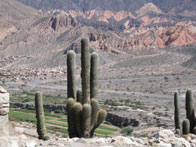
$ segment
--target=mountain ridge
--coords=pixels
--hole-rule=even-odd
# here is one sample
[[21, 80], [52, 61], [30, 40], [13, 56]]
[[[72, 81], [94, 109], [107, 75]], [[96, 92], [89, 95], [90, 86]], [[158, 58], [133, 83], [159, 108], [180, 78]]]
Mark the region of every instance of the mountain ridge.
[[[18, 66], [23, 67], [56, 66], [65, 64], [65, 55], [68, 50], [73, 50], [79, 53], [80, 51], [80, 40], [85, 37], [89, 39], [91, 51], [96, 51], [103, 55], [103, 59], [107, 60], [105, 53], [111, 53], [115, 55], [124, 56], [127, 54], [128, 56], [138, 52], [158, 52], [159, 48], [163, 48], [171, 46], [184, 46], [196, 43], [196, 38], [195, 34], [196, 26], [196, 21], [189, 18], [170, 16], [163, 12], [159, 11], [156, 13], [159, 8], [151, 4], [146, 7], [140, 7], [137, 11], [141, 8], [148, 10], [138, 16], [128, 11], [115, 12], [108, 10], [104, 11], [95, 9], [86, 12], [71, 10], [67, 12], [59, 9], [47, 11], [46, 13], [41, 12], [14, 0], [9, 0], [5, 1], [3, 0], [1, 6], [5, 5], [6, 3], [17, 4], [17, 10], [21, 10], [19, 12], [13, 9], [8, 9], [8, 12], [4, 11], [0, 11], [0, 16], [9, 16], [5, 18], [1, 17], [0, 28], [1, 35], [0, 36], [0, 56], [6, 60], [14, 55], [14, 61], [10, 68], [14, 68]], [[20, 19], [13, 17], [17, 14]], [[15, 6], [10, 5], [10, 8], [15, 8]], [[151, 11], [151, 7], [156, 11]]]

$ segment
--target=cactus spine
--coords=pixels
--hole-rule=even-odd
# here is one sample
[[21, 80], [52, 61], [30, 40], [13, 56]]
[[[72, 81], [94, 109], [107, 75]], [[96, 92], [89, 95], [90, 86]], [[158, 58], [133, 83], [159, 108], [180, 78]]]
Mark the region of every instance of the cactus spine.
[[45, 124], [45, 120], [44, 111], [43, 105], [42, 94], [40, 93], [36, 93], [35, 96], [35, 105], [36, 111], [37, 127], [37, 132], [39, 136], [39, 139], [48, 140], [49, 138], [50, 137], [46, 136], [47, 132]]
[[183, 135], [188, 135], [190, 131], [190, 123], [188, 119], [185, 119], [182, 124], [182, 131]]
[[75, 67], [76, 61], [75, 56], [76, 56], [74, 51], [69, 51], [67, 54], [67, 69], [68, 67], [67, 72], [68, 70], [67, 75], [67, 95], [69, 99], [70, 97], [75, 99], [76, 97], [76, 91], [75, 76]]
[[97, 98], [98, 96], [98, 57], [97, 53], [93, 52], [91, 56], [91, 62], [90, 77], [90, 97], [93, 98]]
[[[91, 68], [89, 68], [89, 57], [88, 40], [86, 39], [82, 39], [81, 42], [81, 69], [82, 87], [82, 91], [78, 90], [77, 93], [77, 97], [73, 97], [76, 96], [72, 94], [68, 95], [67, 107], [68, 123], [68, 129], [70, 138], [75, 137], [81, 137], [88, 138], [93, 136], [95, 130], [105, 119], [107, 114], [105, 110], [99, 108], [98, 102], [96, 98], [97, 98], [98, 80], [97, 68], [98, 60], [98, 55], [95, 53], [92, 54], [91, 59]], [[73, 66], [71, 67], [67, 67], [69, 75], [67, 81], [70, 81], [67, 86], [68, 86], [67, 90], [73, 91], [75, 92], [75, 87], [73, 83], [75, 83], [75, 79], [73, 74], [74, 72], [74, 64], [70, 64], [71, 62], [72, 61], [67, 61], [67, 66]], [[73, 58], [67, 57], [67, 60], [73, 60]], [[70, 57], [70, 54], [66, 55]], [[67, 92], [70, 93], [69, 91]]]
[[175, 92], [174, 97], [174, 102], [175, 112], [174, 110], [175, 118], [175, 127], [176, 131], [178, 128], [180, 131], [181, 126], [180, 123], [179, 112], [178, 99], [178, 94], [179, 93]]

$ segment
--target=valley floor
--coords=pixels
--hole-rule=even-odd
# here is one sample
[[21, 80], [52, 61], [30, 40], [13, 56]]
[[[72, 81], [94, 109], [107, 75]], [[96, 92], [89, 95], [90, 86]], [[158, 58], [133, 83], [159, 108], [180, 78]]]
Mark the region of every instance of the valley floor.
[[[109, 58], [113, 61], [100, 65], [99, 70], [99, 101], [107, 111], [130, 118], [133, 118], [139, 121], [139, 128], [134, 128], [135, 130], [154, 126], [169, 128], [174, 128], [174, 109], [173, 98], [174, 92], [178, 91], [180, 99], [180, 110], [181, 118], [183, 118], [185, 113], [184, 109], [185, 103], [185, 93], [187, 89], [192, 89], [194, 93], [196, 90], [196, 70], [191, 67], [184, 66], [185, 63], [189, 63], [192, 56], [189, 54], [185, 54], [181, 52], [161, 50], [156, 54], [139, 56], [133, 56], [124, 58], [113, 56]], [[66, 87], [67, 83], [66, 76], [66, 67], [58, 68], [65, 72], [52, 72], [55, 76], [52, 78], [46, 76], [46, 79], [39, 78], [43, 75], [39, 75], [33, 80], [27, 80], [20, 77], [20, 73], [16, 74], [11, 72], [13, 70], [9, 70], [11, 76], [0, 76], [5, 81], [1, 84], [8, 89], [11, 94], [22, 93], [28, 91], [32, 92], [37, 90], [41, 91], [46, 95], [60, 97], [66, 100]], [[80, 67], [77, 67], [77, 74], [76, 76], [78, 88], [80, 88], [80, 71]], [[17, 76], [18, 80], [9, 80], [16, 76]], [[30, 75], [26, 70], [26, 78]], [[21, 72], [22, 73], [23, 77], [25, 72]]]

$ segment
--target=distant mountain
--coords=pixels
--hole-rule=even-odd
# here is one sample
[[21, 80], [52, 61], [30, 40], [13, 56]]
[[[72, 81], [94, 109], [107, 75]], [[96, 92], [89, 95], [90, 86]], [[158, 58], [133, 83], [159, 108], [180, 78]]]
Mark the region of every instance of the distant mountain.
[[[184, 46], [196, 43], [196, 20], [194, 17], [174, 15], [178, 10], [181, 14], [185, 14], [183, 9], [180, 8], [185, 4], [181, 3], [176, 7], [169, 9], [166, 14], [166, 10], [156, 4], [152, 0], [148, 3], [143, 0], [138, 1], [134, 0], [107, 0], [108, 4], [107, 5], [105, 0], [96, 1], [76, 0], [71, 1], [63, 0], [56, 1], [46, 0], [23, 1], [29, 3], [31, 6], [48, 10], [47, 12], [41, 12], [31, 7], [25, 5], [15, 0], [0, 0], [0, 60], [2, 64], [0, 67], [10, 68], [14, 68], [19, 66], [24, 68], [29, 67], [39, 67], [48, 66], [53, 67], [66, 64], [65, 55], [68, 50], [75, 50], [78, 54], [80, 51], [80, 42], [81, 38], [89, 38], [91, 51], [95, 50], [104, 56], [103, 62], [106, 62], [105, 52], [120, 55], [142, 53], [150, 53], [158, 51], [158, 48], [164, 48], [170, 46]], [[186, 9], [186, 13], [192, 13], [194, 9]], [[171, 5], [177, 4], [172, 2], [171, 1]], [[165, 2], [160, 0], [160, 4]], [[111, 7], [111, 5], [115, 5], [115, 7]], [[8, 65], [4, 63], [10, 63]]]
[[141, 7], [142, 6], [150, 0], [18, 0], [24, 3], [37, 9], [41, 9], [45, 11], [53, 9], [61, 9], [66, 11], [71, 10], [84, 11], [88, 11], [93, 9], [102, 10], [123, 11], [121, 10], [128, 11], [134, 11]]

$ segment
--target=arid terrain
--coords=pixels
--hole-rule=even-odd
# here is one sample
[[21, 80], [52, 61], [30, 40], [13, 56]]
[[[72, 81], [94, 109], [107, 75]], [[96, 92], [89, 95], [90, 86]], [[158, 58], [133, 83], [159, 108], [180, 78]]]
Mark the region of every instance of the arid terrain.
[[[133, 118], [139, 121], [139, 127], [133, 128], [137, 130], [154, 126], [169, 128], [174, 128], [174, 109], [173, 96], [175, 91], [179, 92], [180, 98], [180, 106], [181, 116], [184, 117], [185, 97], [185, 93], [187, 89], [191, 89], [196, 93], [196, 29], [195, 8], [190, 7], [196, 1], [190, 1], [191, 4], [182, 4], [170, 10], [166, 7], [154, 4], [150, 2], [139, 5], [130, 11], [115, 8], [119, 11], [98, 9], [93, 7], [83, 11], [78, 10], [75, 4], [69, 8], [51, 8], [51, 6], [41, 8], [29, 1], [19, 0], [29, 4], [29, 7], [15, 0], [0, 0], [0, 84], [4, 87], [12, 94], [38, 90], [47, 95], [61, 97], [66, 99], [67, 89], [67, 77], [66, 56], [67, 50], [74, 50], [77, 54], [77, 88], [81, 88], [80, 73], [80, 42], [81, 38], [88, 38], [91, 53], [95, 50], [99, 55], [99, 101], [107, 111], [130, 118]], [[182, 15], [175, 15], [179, 13]]]
[[[173, 51], [172, 48], [166, 50], [160, 50], [159, 53], [148, 55], [137, 56], [124, 58], [113, 56], [108, 56], [111, 60], [110, 62], [101, 64], [100, 60], [99, 73], [99, 102], [103, 105], [105, 105], [108, 111], [130, 118], [133, 118], [139, 121], [139, 129], [151, 126], [159, 126], [173, 128], [174, 126], [174, 111], [173, 94], [177, 91], [180, 95], [180, 102], [181, 114], [184, 118], [185, 109], [185, 93], [187, 89], [192, 89], [194, 92], [196, 87], [195, 78], [196, 76], [194, 67], [186, 67], [185, 65], [190, 62], [191, 55], [181, 52]], [[41, 68], [37, 71], [34, 70], [30, 71], [28, 69], [15, 73], [2, 73], [11, 75], [6, 78], [6, 76], [1, 77], [5, 81], [1, 84], [8, 89], [11, 93], [15, 93], [25, 91], [41, 90], [44, 94], [62, 97], [66, 98], [66, 81], [67, 83], [66, 74], [66, 67], [58, 67], [49, 69]], [[79, 78], [80, 72], [79, 73], [80, 67], [77, 65], [77, 87], [80, 88], [80, 82]]]

